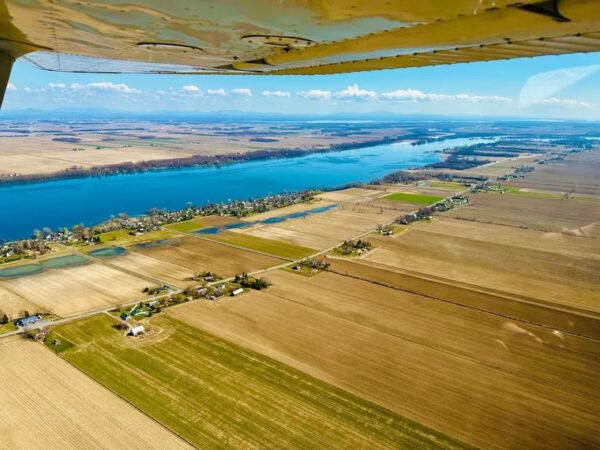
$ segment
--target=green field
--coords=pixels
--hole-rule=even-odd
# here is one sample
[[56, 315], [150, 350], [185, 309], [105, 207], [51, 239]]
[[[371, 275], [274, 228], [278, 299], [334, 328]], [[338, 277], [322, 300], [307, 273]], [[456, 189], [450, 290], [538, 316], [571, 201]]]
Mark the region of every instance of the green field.
[[109, 243], [117, 245], [127, 245], [135, 243], [165, 239], [175, 236], [175, 234], [167, 230], [152, 231], [138, 235], [130, 234], [132, 231], [125, 229], [103, 233], [98, 235], [100, 238], [102, 243]]
[[9, 323], [4, 324], [0, 324], [0, 334], [10, 332], [16, 330], [17, 328], [12, 321], [7, 322]]
[[454, 182], [434, 181], [428, 181], [427, 184], [429, 187], [436, 188], [447, 189], [451, 190], [462, 191], [467, 190], [468, 186], [458, 183]]
[[281, 241], [268, 239], [246, 234], [228, 232], [224, 232], [214, 235], [205, 235], [206, 238], [220, 242], [224, 242], [241, 247], [266, 253], [275, 256], [293, 259], [298, 259], [307, 256], [316, 252], [316, 250], [309, 248], [296, 245]]
[[115, 321], [105, 314], [57, 327], [56, 332], [76, 345], [59, 354], [87, 374], [200, 448], [452, 448], [461, 447], [460, 443], [378, 406], [257, 353], [250, 351], [168, 317], [160, 315], [152, 317], [151, 324], [163, 334], [137, 341], [114, 329]]
[[[67, 340], [61, 335], [60, 335], [54, 331], [50, 331], [46, 337], [44, 344], [45, 345], [56, 353], [60, 353], [73, 347], [73, 344]], [[52, 344], [56, 340], [60, 342], [56, 345]]]
[[181, 222], [170, 224], [165, 226], [165, 228], [185, 233], [189, 232], [203, 228], [207, 226], [203, 217], [198, 217], [193, 219]]
[[393, 201], [426, 205], [436, 203], [444, 199], [444, 197], [420, 194], [406, 193], [400, 192], [385, 196], [383, 199]]

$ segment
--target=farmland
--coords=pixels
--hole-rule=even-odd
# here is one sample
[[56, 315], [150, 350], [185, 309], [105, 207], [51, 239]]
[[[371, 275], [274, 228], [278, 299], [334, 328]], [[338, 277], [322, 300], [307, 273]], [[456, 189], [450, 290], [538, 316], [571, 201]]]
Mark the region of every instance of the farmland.
[[176, 231], [184, 233], [188, 233], [202, 228], [223, 225], [235, 221], [230, 217], [226, 217], [212, 216], [210, 217], [197, 217], [193, 219], [181, 222], [170, 224], [164, 227], [167, 229]]
[[179, 266], [166, 261], [162, 261], [134, 252], [111, 260], [112, 265], [128, 270], [132, 270], [136, 273], [155, 279], [159, 280], [164, 283], [182, 288], [190, 284], [188, 279], [195, 274], [191, 269]]
[[267, 291], [217, 303], [192, 303], [170, 310], [168, 314], [281, 361], [426, 425], [476, 446], [495, 447], [544, 445], [563, 446], [597, 444], [594, 429], [599, 406], [594, 373], [598, 370], [599, 348], [593, 341], [567, 334], [556, 334], [550, 329], [520, 322], [340, 275], [324, 273], [308, 278], [280, 271], [270, 275], [274, 285]]
[[362, 201], [380, 196], [384, 191], [377, 189], [353, 188], [346, 189], [335, 191], [325, 192], [319, 195], [319, 198], [326, 201], [343, 202], [353, 202]]
[[[294, 205], [287, 206], [256, 214], [252, 214], [241, 219], [243, 221], [261, 221], [267, 219], [310, 210], [316, 208], [326, 207], [336, 204], [329, 201], [323, 201], [316, 199], [316, 200], [309, 202], [293, 204]], [[322, 193], [317, 196], [320, 198]]]
[[[583, 239], [579, 237], [564, 233], [552, 233], [531, 229], [526, 229], [519, 227], [510, 227], [472, 221], [468, 221], [451, 218], [447, 214], [437, 215], [431, 222], [418, 222], [411, 224], [410, 229], [448, 235], [455, 237], [467, 237], [473, 240], [491, 242], [496, 244], [544, 251], [588, 258], [597, 259], [600, 251], [600, 244], [595, 240]], [[390, 241], [382, 238], [382, 242]]]
[[538, 165], [533, 173], [528, 174], [525, 178], [510, 182], [512, 184], [524, 188], [553, 191], [558, 192], [587, 194], [594, 195], [600, 195], [600, 183], [597, 176], [600, 172], [600, 150], [595, 150], [574, 155], [570, 155], [566, 158], [562, 160], [546, 162], [544, 165]]
[[39, 344], [17, 337], [0, 340], [0, 396], [2, 403], [0, 410], [0, 447], [7, 448], [52, 449], [108, 448], [125, 447], [137, 449], [191, 448], [185, 442], [120, 398], [92, 380]]
[[303, 247], [321, 249], [334, 245], [342, 240], [352, 238], [359, 233], [374, 229], [377, 225], [389, 222], [398, 215], [398, 211], [365, 205], [358, 203], [341, 203], [338, 208], [323, 213], [310, 215], [303, 219], [290, 220], [280, 223], [257, 226], [247, 230], [239, 230], [244, 233], [263, 238], [288, 242]]
[[[137, 120], [124, 124], [120, 121], [107, 120], [93, 121], [82, 127], [80, 121], [65, 121], [58, 125], [50, 125], [44, 121], [27, 121], [19, 126], [28, 128], [27, 133], [15, 133], [4, 123], [0, 132], [0, 143], [3, 149], [0, 159], [0, 175], [23, 175], [39, 173], [50, 174], [67, 169], [75, 165], [86, 169], [109, 165], [139, 163], [150, 161], [173, 160], [199, 155], [207, 157], [218, 156], [224, 157], [260, 151], [274, 154], [284, 151], [293, 152], [299, 149], [318, 150], [326, 149], [332, 146], [357, 143], [376, 143], [386, 137], [393, 137], [405, 132], [405, 127], [386, 124], [337, 125], [329, 124], [293, 127], [275, 123], [242, 123], [235, 125], [228, 123], [189, 123]], [[73, 141], [63, 140], [66, 132]], [[351, 128], [351, 133], [345, 134]]]
[[419, 204], [422, 205], [428, 205], [443, 200], [443, 197], [421, 194], [412, 193], [398, 192], [382, 197], [386, 200], [399, 202]]
[[105, 315], [57, 327], [57, 331], [76, 346], [63, 352], [61, 356], [101, 383], [120, 395], [200, 448], [296, 447], [315, 448], [332, 447], [341, 448], [442, 447], [446, 448], [459, 447], [459, 443], [389, 411], [278, 362], [163, 315], [153, 317], [147, 326], [155, 329], [155, 334], [134, 343], [112, 327], [114, 321]]
[[532, 249], [506, 243], [499, 243], [470, 239], [466, 231], [469, 227], [468, 221], [463, 236], [450, 236], [439, 230], [437, 232], [429, 231], [426, 226], [412, 228], [390, 239], [373, 239], [376, 248], [365, 256], [364, 260], [385, 265], [489, 288], [524, 296], [531, 301], [544, 303], [548, 302], [578, 309], [600, 312], [600, 306], [597, 301], [600, 282], [600, 260], [594, 257], [558, 255], [545, 249]]
[[566, 233], [586, 237], [600, 237], [600, 209], [597, 202], [589, 202], [581, 201], [571, 198], [567, 199], [541, 198], [518, 195], [501, 195], [497, 193], [480, 193], [469, 196], [469, 205], [463, 208], [457, 208], [449, 212], [448, 216], [461, 219], [518, 227], [536, 229], [541, 231]]
[[119, 230], [103, 233], [98, 236], [102, 244], [103, 243], [110, 243], [114, 245], [122, 245], [126, 246], [141, 242], [163, 239], [167, 239], [174, 236], [174, 234], [166, 230], [161, 230], [137, 235], [132, 233], [128, 230]]
[[186, 268], [195, 272], [212, 271], [224, 277], [232, 276], [238, 273], [251, 271], [276, 265], [284, 260], [227, 246], [205, 239], [186, 236], [172, 242], [146, 248], [135, 249], [138, 253], [165, 262]]
[[534, 301], [530, 298], [485, 287], [461, 282], [443, 277], [437, 277], [364, 260], [354, 261], [339, 259], [330, 259], [331, 265], [329, 270], [335, 273], [420, 295], [426, 298], [457, 305], [498, 316], [515, 319], [528, 323], [591, 338], [596, 340], [600, 339], [600, 329], [598, 325], [598, 316], [588, 311], [578, 311], [573, 308], [569, 309], [560, 305], [539, 301]]
[[0, 282], [0, 286], [16, 294], [39, 307], [63, 317], [127, 301], [133, 301], [143, 296], [142, 290], [149, 282], [131, 275], [101, 264], [88, 264], [88, 265], [63, 269], [56, 269], [29, 276], [5, 280]]
[[207, 236], [207, 238], [217, 241], [261, 252], [270, 254], [274, 256], [293, 259], [298, 259], [316, 252], [316, 250], [309, 248], [296, 245], [281, 241], [274, 240], [237, 232], [225, 232], [210, 236]]
[[38, 309], [36, 305], [29, 301], [4, 288], [0, 284], [0, 310], [7, 315], [10, 319], [14, 319], [20, 317], [24, 310], [33, 313]]
[[455, 182], [448, 182], [429, 180], [431, 181], [427, 181], [427, 185], [432, 188], [436, 188], [440, 189], [456, 191], [463, 191], [469, 186]]

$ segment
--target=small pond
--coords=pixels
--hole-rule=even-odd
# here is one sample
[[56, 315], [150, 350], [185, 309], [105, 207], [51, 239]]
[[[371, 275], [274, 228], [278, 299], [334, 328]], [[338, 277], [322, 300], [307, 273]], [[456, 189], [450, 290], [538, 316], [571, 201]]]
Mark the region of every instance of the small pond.
[[92, 250], [87, 254], [94, 257], [104, 258], [108, 258], [113, 257], [120, 256], [126, 253], [127, 251], [125, 248], [116, 246], [108, 246], [110, 247], [105, 247]]

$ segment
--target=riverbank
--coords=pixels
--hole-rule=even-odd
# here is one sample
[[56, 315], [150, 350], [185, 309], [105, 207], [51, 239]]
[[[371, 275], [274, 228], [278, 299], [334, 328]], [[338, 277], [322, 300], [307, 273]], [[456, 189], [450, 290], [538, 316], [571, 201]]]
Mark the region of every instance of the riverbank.
[[58, 180], [74, 179], [88, 177], [98, 177], [123, 174], [141, 173], [151, 171], [200, 167], [217, 167], [230, 164], [273, 159], [302, 157], [314, 154], [336, 152], [370, 147], [401, 142], [414, 143], [415, 136], [411, 133], [407, 133], [401, 136], [388, 137], [367, 141], [333, 144], [326, 147], [302, 148], [284, 148], [225, 154], [210, 155], [198, 154], [190, 156], [165, 159], [131, 162], [125, 162], [117, 164], [102, 165], [86, 168], [77, 166], [51, 173], [23, 174], [0, 175], [0, 186], [4, 185], [30, 183]]

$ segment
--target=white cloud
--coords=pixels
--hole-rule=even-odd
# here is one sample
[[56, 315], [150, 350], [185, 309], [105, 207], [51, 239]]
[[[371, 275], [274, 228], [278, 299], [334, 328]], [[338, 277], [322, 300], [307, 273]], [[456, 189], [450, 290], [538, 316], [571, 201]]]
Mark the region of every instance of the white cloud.
[[[87, 92], [89, 93], [98, 91], [105, 92], [111, 92], [123, 94], [138, 94], [142, 92], [141, 90], [130, 87], [122, 82], [117, 84], [110, 82], [97, 82], [93, 83], [85, 84], [78, 83], [74, 83], [69, 86], [69, 89], [74, 92]], [[47, 87], [51, 90], [59, 90], [66, 89], [66, 85], [62, 83], [49, 83]]]
[[461, 101], [473, 103], [479, 103], [483, 102], [492, 103], [509, 103], [513, 101], [510, 98], [501, 96], [482, 96], [466, 94], [456, 94], [458, 95], [451, 96], [453, 100], [457, 101]]
[[361, 89], [360, 89], [356, 83], [343, 90], [334, 93], [334, 97], [345, 100], [359, 100], [363, 101], [372, 100], [377, 100], [378, 96], [377, 92]]
[[182, 87], [182, 91], [190, 93], [199, 93], [200, 91], [200, 89], [195, 85], [186, 85]]
[[82, 84], [78, 83], [73, 83], [72, 85], [71, 83], [70, 89], [73, 91], [81, 91], [86, 89], [86, 86]]
[[264, 90], [266, 91], [262, 91], [262, 96], [267, 97], [289, 97], [291, 96], [290, 92], [280, 91], [270, 91]]
[[17, 87], [13, 84], [9, 82], [6, 89], [8, 91], [16, 91], [17, 89]]
[[51, 82], [47, 85], [50, 90], [61, 90], [66, 88], [66, 85], [63, 83], [53, 83]]
[[116, 84], [111, 82], [98, 82], [94, 83], [90, 83], [87, 85], [90, 89], [103, 91], [107, 91], [125, 94], [137, 94], [142, 92], [137, 89], [129, 87], [129, 86], [123, 83]]
[[489, 102], [494, 103], [507, 103], [513, 101], [509, 98], [500, 96], [482, 96], [466, 94], [459, 94], [453, 95], [433, 93], [427, 93], [413, 89], [400, 89], [394, 91], [382, 93], [380, 97], [384, 100], [403, 102], [432, 102], [449, 101], [473, 103]]
[[553, 97], [548, 99], [537, 100], [529, 104], [532, 105], [539, 105], [560, 106], [576, 108], [587, 108], [591, 106], [591, 104], [583, 101], [572, 99], [564, 99]]
[[306, 91], [302, 91], [298, 93], [301, 97], [308, 99], [315, 99], [320, 100], [327, 99], [331, 98], [331, 92], [317, 89], [313, 89]]
[[226, 91], [222, 88], [218, 89], [209, 89], [207, 90], [207, 94], [211, 96], [224, 97], [228, 95]]
[[231, 91], [232, 95], [242, 97], [252, 97], [252, 92], [250, 89], [244, 88], [236, 88]]

